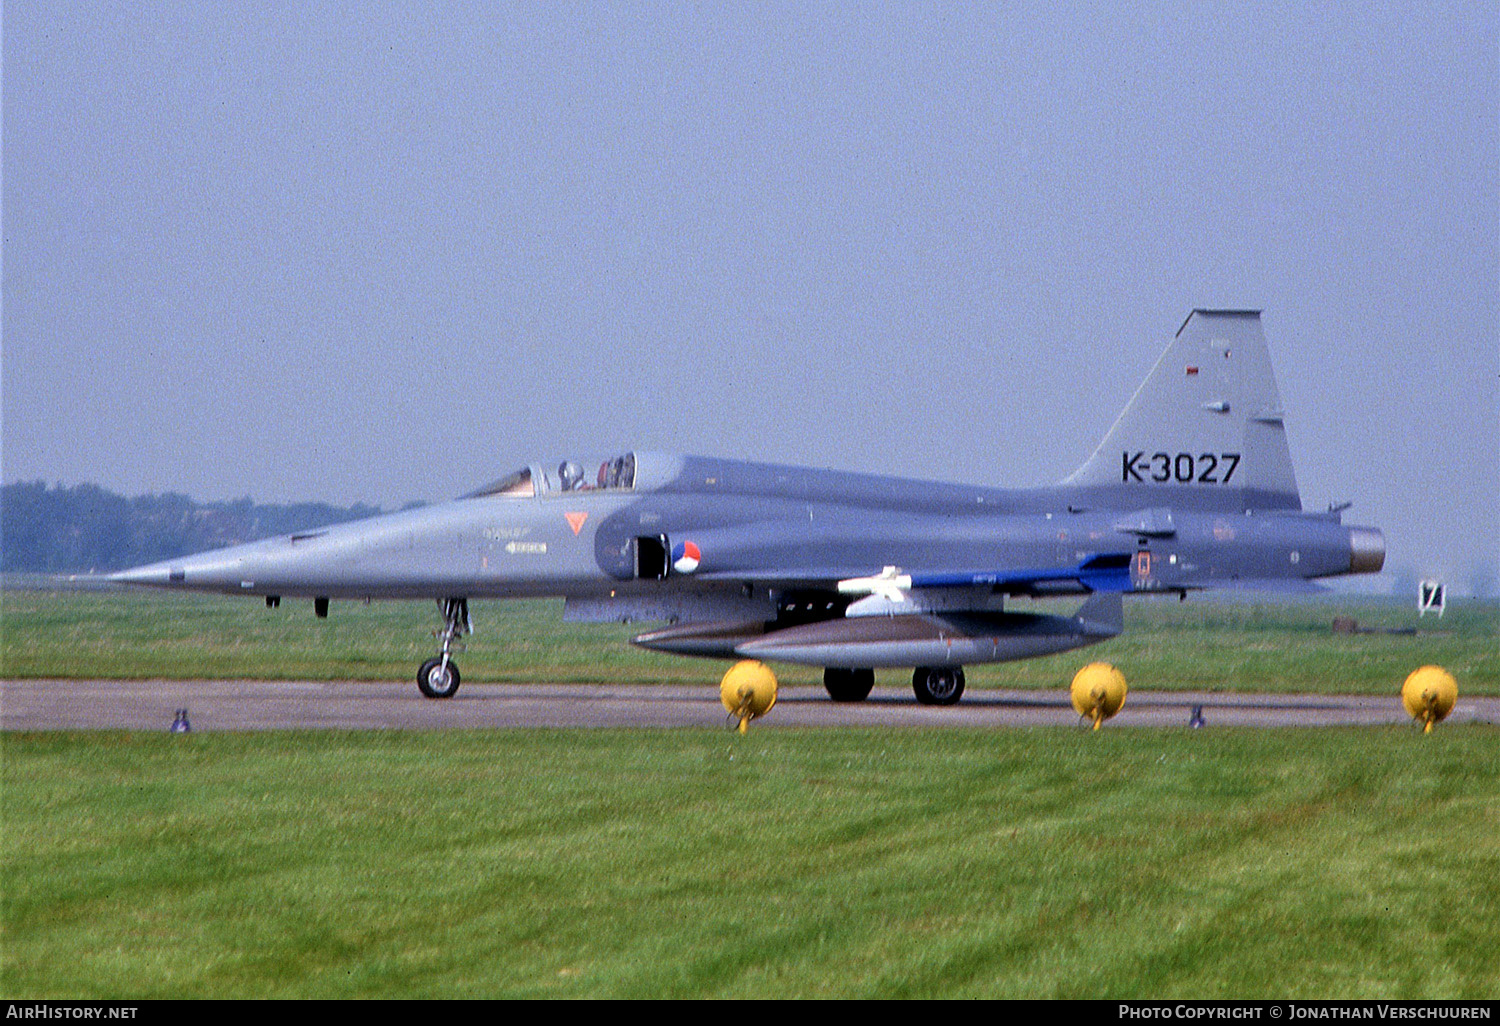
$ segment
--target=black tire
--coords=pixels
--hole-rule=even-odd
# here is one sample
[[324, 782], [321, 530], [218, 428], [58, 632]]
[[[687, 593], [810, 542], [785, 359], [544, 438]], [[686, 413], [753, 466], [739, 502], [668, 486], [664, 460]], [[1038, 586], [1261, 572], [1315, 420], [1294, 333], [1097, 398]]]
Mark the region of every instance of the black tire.
[[964, 690], [965, 680], [963, 669], [959, 667], [938, 667], [934, 668], [918, 667], [913, 674], [913, 688], [918, 702], [925, 705], [952, 705], [958, 702]]
[[836, 702], [863, 702], [870, 694], [874, 684], [874, 673], [872, 669], [848, 669], [826, 668], [824, 678], [825, 687], [831, 699]]
[[442, 658], [433, 658], [424, 663], [419, 670], [417, 680], [420, 691], [427, 698], [439, 699], [452, 697], [458, 690], [460, 683], [460, 674], [456, 663], [450, 660], [446, 667], [446, 675], [442, 671], [443, 663]]

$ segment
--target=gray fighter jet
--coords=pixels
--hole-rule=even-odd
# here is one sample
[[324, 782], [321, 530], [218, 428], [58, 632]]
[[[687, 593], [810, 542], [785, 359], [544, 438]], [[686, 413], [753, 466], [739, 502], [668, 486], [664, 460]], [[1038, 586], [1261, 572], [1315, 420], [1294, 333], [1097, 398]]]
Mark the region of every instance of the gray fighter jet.
[[[956, 703], [964, 687], [963, 665], [1034, 657], [1088, 645], [1120, 633], [1123, 593], [1179, 595], [1207, 588], [1266, 586], [1311, 589], [1312, 579], [1378, 571], [1384, 562], [1384, 536], [1373, 528], [1343, 526], [1340, 508], [1303, 512], [1284, 431], [1282, 409], [1257, 311], [1194, 310], [1089, 460], [1057, 486], [1010, 490], [709, 458], [636, 452], [598, 460], [573, 459], [527, 466], [459, 500], [146, 565], [113, 576], [117, 582], [264, 597], [272, 607], [288, 596], [313, 598], [317, 616], [327, 616], [329, 599], [436, 598], [443, 620], [440, 651], [418, 670], [418, 687], [428, 698], [449, 698], [460, 685], [452, 644], [470, 629], [469, 598], [563, 597], [568, 620], [667, 622], [633, 639], [639, 646], [682, 655], [824, 666], [827, 690], [835, 700], [858, 701], [869, 695], [876, 667], [913, 667], [915, 695], [923, 703]], [[1086, 598], [1072, 618], [1006, 609], [1007, 598], [1071, 595]]]

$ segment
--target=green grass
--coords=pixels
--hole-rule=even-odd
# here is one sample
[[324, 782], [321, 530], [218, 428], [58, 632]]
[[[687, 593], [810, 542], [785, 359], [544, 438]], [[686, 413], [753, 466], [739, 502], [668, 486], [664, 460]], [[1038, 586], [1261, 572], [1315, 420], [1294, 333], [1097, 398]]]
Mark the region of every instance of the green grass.
[[3, 993], [11, 997], [900, 997], [1495, 998], [1500, 980], [1500, 732], [1490, 726], [1448, 726], [1427, 737], [1409, 728], [1246, 730], [753, 730], [746, 736], [707, 730], [285, 733], [191, 735], [15, 734], [3, 735]]
[[[914, 730], [591, 731], [280, 733], [232, 735], [10, 734], [1, 736], [0, 993], [23, 997], [694, 996], [1491, 997], [1500, 992], [1500, 731], [1452, 724], [1425, 738], [1410, 728], [1236, 731]], [[405, 679], [431, 650], [435, 611], [427, 603], [335, 603], [329, 621], [315, 621], [306, 605], [146, 593], [7, 592], [0, 596], [0, 653], [5, 677]], [[1500, 610], [1462, 605], [1415, 636], [1331, 633], [1334, 614], [1382, 628], [1415, 625], [1409, 609], [1379, 603], [1262, 605], [1142, 601], [1127, 605], [1127, 635], [1100, 647], [1030, 662], [970, 668], [970, 686], [1061, 687], [1081, 663], [1099, 657], [1119, 664], [1135, 688], [1392, 693], [1415, 665], [1443, 663], [1467, 694], [1500, 694]], [[467, 681], [714, 682], [723, 664], [658, 656], [627, 645], [634, 626], [562, 624], [557, 602], [475, 603], [479, 633], [462, 659]], [[818, 671], [782, 668], [784, 683], [814, 683]]]
[[[1060, 687], [1086, 662], [1101, 658], [1118, 664], [1133, 686], [1162, 690], [1242, 690], [1293, 693], [1394, 693], [1410, 671], [1428, 662], [1444, 665], [1457, 677], [1462, 694], [1500, 696], [1500, 605], [1454, 604], [1445, 618], [1418, 621], [1413, 608], [1366, 601], [1265, 604], [1129, 599], [1125, 635], [1099, 646], [1038, 660], [968, 668], [969, 687]], [[0, 671], [5, 677], [343, 679], [407, 680], [433, 651], [437, 612], [433, 603], [334, 603], [329, 620], [315, 620], [308, 603], [288, 601], [274, 611], [249, 598], [143, 593], [34, 592], [0, 592]], [[477, 631], [460, 659], [465, 681], [656, 683], [715, 683], [726, 664], [658, 655], [628, 645], [640, 625], [562, 623], [560, 602], [474, 602]], [[1419, 635], [1333, 634], [1331, 621], [1342, 614], [1374, 628], [1420, 626]], [[783, 683], [818, 683], [819, 670], [778, 666]], [[1012, 607], [1072, 614], [1077, 602], [1021, 603]], [[905, 684], [908, 671], [880, 671], [879, 683]]]

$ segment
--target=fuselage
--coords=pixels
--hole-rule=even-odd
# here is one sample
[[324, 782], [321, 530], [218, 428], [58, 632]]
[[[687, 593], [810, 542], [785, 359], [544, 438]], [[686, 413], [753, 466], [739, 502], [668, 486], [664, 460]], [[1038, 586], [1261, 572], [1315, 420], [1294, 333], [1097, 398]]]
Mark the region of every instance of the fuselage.
[[[1091, 645], [1120, 633], [1123, 593], [1177, 593], [1224, 587], [1298, 588], [1320, 578], [1380, 570], [1385, 542], [1376, 529], [1344, 527], [1338, 513], [1303, 512], [1258, 311], [1195, 309], [1091, 456], [1059, 486], [1001, 489], [714, 458], [631, 453], [607, 459], [532, 464], [455, 501], [152, 564], [114, 577], [128, 583], [227, 593], [311, 597], [320, 616], [331, 598], [437, 598], [444, 620], [441, 651], [419, 669], [418, 684], [428, 697], [449, 697], [459, 686], [451, 645], [467, 628], [469, 598], [562, 597], [566, 619], [667, 622], [633, 640], [644, 647], [679, 655], [785, 661], [823, 667], [830, 695], [843, 702], [868, 695], [875, 667], [910, 666], [919, 701], [949, 704], [963, 691], [962, 663], [1027, 658]], [[1011, 596], [1084, 596], [1073, 617], [1005, 608]]]
[[[1068, 486], [1010, 490], [718, 459], [631, 454], [634, 473], [626, 486], [565, 488], [540, 466], [528, 467], [533, 487], [485, 494], [157, 563], [117, 575], [117, 580], [182, 589], [258, 595], [348, 598], [488, 597], [639, 598], [670, 593], [688, 599], [733, 591], [772, 604], [780, 593], [819, 588], [895, 566], [936, 587], [1012, 583], [998, 590], [1011, 593], [1086, 593], [1092, 589], [1060, 575], [1098, 556], [1125, 557], [1132, 592], [1179, 591], [1255, 582], [1298, 582], [1378, 568], [1384, 550], [1378, 531], [1343, 526], [1336, 515], [1304, 513], [1294, 508], [1247, 508], [1242, 492], [1163, 487], [1149, 505], [1122, 504], [1091, 489]], [[689, 542], [699, 554], [690, 569], [671, 553]]]

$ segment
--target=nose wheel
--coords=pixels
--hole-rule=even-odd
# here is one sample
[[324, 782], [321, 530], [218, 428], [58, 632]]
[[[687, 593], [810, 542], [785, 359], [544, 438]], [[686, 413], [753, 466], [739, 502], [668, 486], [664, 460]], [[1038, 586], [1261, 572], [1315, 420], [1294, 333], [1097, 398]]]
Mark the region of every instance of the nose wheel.
[[426, 698], [448, 698], [455, 694], [460, 684], [460, 674], [456, 663], [444, 657], [436, 657], [425, 662], [418, 671], [417, 681], [419, 689]]
[[442, 642], [439, 655], [423, 663], [418, 672], [417, 683], [420, 691], [425, 697], [437, 699], [452, 697], [458, 690], [461, 678], [457, 665], [452, 659], [452, 649], [459, 638], [473, 630], [466, 598], [446, 598], [438, 602], [444, 621], [444, 627], [437, 633]]

